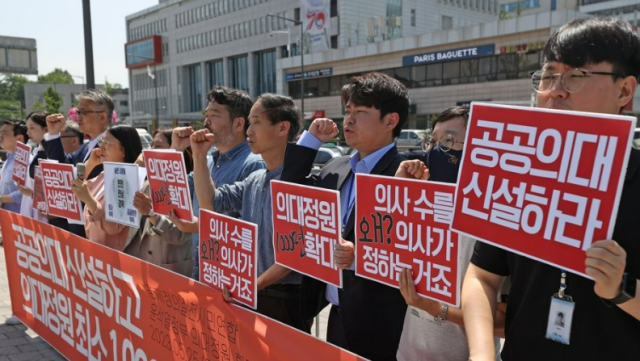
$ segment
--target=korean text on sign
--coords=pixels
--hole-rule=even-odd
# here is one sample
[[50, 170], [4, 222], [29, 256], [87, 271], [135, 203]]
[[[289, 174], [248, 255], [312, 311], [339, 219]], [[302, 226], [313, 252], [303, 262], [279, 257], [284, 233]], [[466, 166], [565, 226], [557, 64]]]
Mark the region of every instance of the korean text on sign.
[[257, 225], [220, 214], [201, 209], [199, 217], [200, 227], [200, 281], [222, 292], [225, 287], [229, 290], [232, 297], [239, 302], [255, 309], [257, 305], [257, 246]]
[[186, 169], [182, 152], [158, 150], [144, 150], [145, 165], [149, 182], [154, 212], [160, 214], [168, 216], [172, 209], [180, 219], [192, 223], [193, 215], [191, 197], [188, 185]]
[[474, 103], [472, 107], [458, 187], [452, 228], [484, 241], [529, 257], [584, 275], [585, 251], [596, 241], [611, 238], [636, 118], [629, 117], [490, 105]]
[[371, 175], [357, 174], [356, 181], [356, 275], [398, 288], [399, 274], [403, 268], [411, 268], [417, 292], [421, 295], [456, 306], [459, 305], [460, 276], [458, 270], [458, 234], [450, 230], [450, 225], [453, 214], [453, 199], [456, 185]]
[[84, 218], [81, 203], [71, 190], [71, 183], [75, 176], [74, 166], [68, 164], [64, 164], [48, 162], [41, 162], [46, 200], [49, 214], [55, 216], [60, 217], [79, 222], [83, 222]]
[[274, 233], [274, 245], [275, 259], [277, 263], [338, 287], [342, 287], [342, 272], [334, 265], [333, 250], [341, 236], [339, 195], [337, 191], [304, 186], [274, 180], [271, 184]]
[[15, 152], [12, 179], [22, 186], [25, 186], [28, 173], [30, 158], [30, 147], [23, 143], [17, 141]]
[[34, 167], [34, 178], [33, 201], [33, 207], [36, 211], [41, 212], [45, 214], [47, 213], [47, 208], [44, 187], [41, 166], [38, 165]]

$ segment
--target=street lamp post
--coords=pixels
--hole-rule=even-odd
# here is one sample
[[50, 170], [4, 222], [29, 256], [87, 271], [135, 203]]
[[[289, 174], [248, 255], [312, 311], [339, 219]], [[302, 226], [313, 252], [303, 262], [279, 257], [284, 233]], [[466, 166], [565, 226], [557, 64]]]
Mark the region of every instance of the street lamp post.
[[304, 77], [305, 79], [304, 72], [304, 33], [303, 22], [273, 14], [270, 13], [266, 16], [277, 18], [294, 23], [296, 25], [300, 25], [300, 45], [301, 67], [301, 78], [300, 82], [301, 102], [301, 110], [303, 121], [304, 119]]

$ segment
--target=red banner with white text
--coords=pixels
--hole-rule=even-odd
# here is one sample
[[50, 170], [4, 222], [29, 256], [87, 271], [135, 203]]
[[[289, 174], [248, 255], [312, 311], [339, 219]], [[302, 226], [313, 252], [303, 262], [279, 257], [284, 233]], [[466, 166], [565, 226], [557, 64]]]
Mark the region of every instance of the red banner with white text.
[[452, 229], [480, 240], [517, 253], [585, 276], [585, 251], [596, 241], [611, 238], [636, 121], [634, 117], [472, 103], [464, 153], [460, 169]]
[[458, 307], [460, 300], [460, 273], [458, 269], [458, 233], [450, 231], [450, 225], [453, 214], [453, 201], [456, 185], [450, 184], [363, 174], [356, 175], [356, 265], [355, 269], [356, 275], [382, 283], [395, 288], [399, 288], [399, 273], [404, 268], [411, 269], [417, 293], [423, 296]]
[[248, 361], [269, 360], [362, 360], [361, 358], [290, 327], [241, 307], [224, 302], [221, 293], [192, 280], [74, 235], [53, 226], [0, 209], [0, 218], [11, 297], [12, 311], [17, 317], [70, 360], [92, 359], [113, 360], [222, 360]]

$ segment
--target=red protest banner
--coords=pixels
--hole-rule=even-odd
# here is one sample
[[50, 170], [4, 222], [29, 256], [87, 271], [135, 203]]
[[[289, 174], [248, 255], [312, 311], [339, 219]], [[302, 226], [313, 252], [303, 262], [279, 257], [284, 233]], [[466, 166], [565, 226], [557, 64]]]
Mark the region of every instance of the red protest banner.
[[186, 170], [183, 154], [180, 152], [163, 150], [144, 150], [145, 165], [149, 182], [154, 213], [168, 216], [172, 208], [180, 220], [181, 219], [188, 222], [193, 222], [193, 212], [190, 191], [188, 186]]
[[30, 157], [31, 148], [27, 145], [23, 143], [18, 141], [16, 145], [13, 168], [12, 177], [13, 180], [22, 186], [25, 186], [28, 172]]
[[341, 288], [342, 284], [342, 273], [334, 264], [333, 251], [336, 244], [341, 238], [339, 193], [337, 191], [299, 185], [273, 180], [271, 186], [273, 221], [273, 238], [276, 263], [304, 274]]
[[622, 116], [491, 105], [473, 103], [468, 126], [463, 158], [460, 171], [452, 229], [483, 241], [514, 252], [585, 276], [585, 251], [596, 241], [611, 238], [635, 125], [635, 118]]
[[74, 165], [49, 162], [40, 162], [43, 176], [45, 195], [49, 215], [65, 218], [79, 222], [84, 222], [84, 217], [83, 210], [80, 202], [71, 190], [71, 181], [75, 179]]
[[404, 268], [411, 268], [417, 293], [423, 296], [458, 307], [460, 299], [460, 275], [458, 269], [458, 234], [450, 230], [450, 225], [453, 214], [453, 201], [456, 185], [443, 183], [361, 174], [356, 174], [356, 268], [356, 275], [366, 278], [397, 288], [399, 284], [399, 272]]
[[34, 167], [34, 178], [33, 201], [33, 206], [32, 206], [35, 210], [44, 214], [47, 214], [47, 206], [44, 188], [44, 183], [42, 173], [41, 166], [38, 165]]
[[0, 209], [0, 218], [11, 298], [12, 312], [24, 323], [70, 360], [234, 360], [238, 361], [259, 360], [332, 360], [355, 361], [361, 358], [267, 317], [255, 313], [245, 308], [226, 303], [219, 292], [192, 280], [44, 223]]
[[256, 309], [257, 305], [257, 225], [206, 210], [200, 209], [199, 220], [200, 234], [200, 282], [210, 286], [219, 291], [226, 287], [234, 299], [238, 302]]

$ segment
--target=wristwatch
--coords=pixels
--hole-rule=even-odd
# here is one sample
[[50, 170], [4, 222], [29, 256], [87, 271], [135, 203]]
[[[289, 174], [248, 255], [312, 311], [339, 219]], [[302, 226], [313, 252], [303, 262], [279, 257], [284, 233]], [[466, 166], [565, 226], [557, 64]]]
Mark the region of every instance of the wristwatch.
[[156, 215], [153, 209], [154, 208], [151, 208], [147, 215], [147, 217], [154, 217]]
[[637, 280], [631, 277], [628, 273], [624, 273], [620, 287], [620, 291], [618, 295], [614, 298], [610, 299], [606, 299], [602, 298], [605, 304], [609, 306], [617, 305], [623, 303], [632, 299], [636, 296], [636, 292]]
[[445, 323], [446, 321], [446, 316], [448, 309], [448, 305], [443, 303], [442, 306], [440, 313], [438, 315], [434, 316], [434, 321], [436, 321], [438, 323]]

